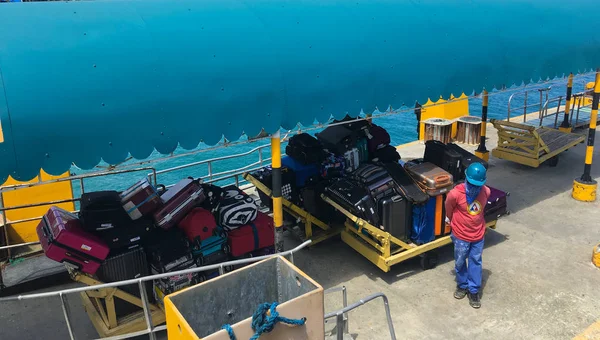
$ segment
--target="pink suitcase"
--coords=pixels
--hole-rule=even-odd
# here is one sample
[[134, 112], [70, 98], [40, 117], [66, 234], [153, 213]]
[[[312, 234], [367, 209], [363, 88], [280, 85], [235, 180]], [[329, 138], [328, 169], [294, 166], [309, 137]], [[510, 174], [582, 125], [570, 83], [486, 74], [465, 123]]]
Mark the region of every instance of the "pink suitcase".
[[156, 225], [164, 229], [170, 229], [179, 223], [192, 209], [205, 200], [205, 196], [203, 188], [195, 181], [191, 179], [184, 179], [171, 188], [166, 191], [161, 197], [164, 205], [153, 214]]
[[147, 216], [151, 214], [161, 206], [162, 202], [156, 189], [150, 182], [148, 178], [144, 178], [120, 194], [122, 206], [129, 215], [132, 220], [137, 220], [143, 216]]
[[37, 233], [46, 256], [53, 260], [73, 266], [85, 273], [94, 274], [108, 255], [109, 251], [109, 247], [101, 240], [97, 237], [83, 230], [79, 221], [75, 215], [57, 207], [52, 206], [49, 210], [43, 217], [36, 229]]

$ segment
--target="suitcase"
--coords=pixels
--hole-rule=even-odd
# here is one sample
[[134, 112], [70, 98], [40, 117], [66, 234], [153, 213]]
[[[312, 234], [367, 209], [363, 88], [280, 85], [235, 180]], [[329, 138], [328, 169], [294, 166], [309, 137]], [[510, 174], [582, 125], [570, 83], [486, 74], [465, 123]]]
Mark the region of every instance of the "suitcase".
[[111, 250], [114, 249], [127, 248], [139, 244], [145, 239], [154, 228], [154, 221], [149, 217], [144, 217], [135, 221], [129, 220], [128, 224], [117, 228], [114, 228], [97, 231], [95, 234], [107, 244]]
[[123, 208], [129, 215], [131, 219], [135, 220], [151, 214], [161, 206], [162, 202], [156, 189], [150, 182], [148, 178], [144, 178], [120, 194], [121, 203]]
[[443, 169], [452, 175], [454, 180], [459, 180], [463, 171], [461, 158], [462, 158], [460, 154], [443, 143], [436, 140], [430, 140], [425, 143], [424, 161], [431, 163]]
[[[290, 157], [284, 156], [281, 160], [282, 169], [284, 168], [291, 170], [295, 177], [295, 186], [298, 188], [304, 187], [305, 184], [308, 179], [319, 175], [320, 171], [320, 165], [315, 163], [311, 164], [305, 165]], [[282, 185], [288, 182], [283, 180], [284, 175], [282, 170]], [[271, 183], [268, 184], [269, 188], [271, 187]], [[290, 182], [292, 179], [290, 175]]]
[[434, 234], [436, 237], [443, 236], [450, 234], [450, 229], [448, 225], [447, 227], [445, 221], [446, 213], [445, 208], [445, 204], [446, 194], [440, 195], [430, 198], [435, 201], [434, 224]]
[[331, 152], [322, 164], [321, 169], [321, 177], [325, 179], [330, 179], [342, 177], [345, 173], [345, 160], [343, 156], [337, 156]]
[[356, 216], [364, 219], [374, 225], [379, 226], [379, 217], [375, 203], [372, 198], [364, 188], [346, 179], [341, 178], [335, 181], [329, 186], [326, 188], [327, 194], [331, 199]]
[[418, 185], [415, 181], [408, 173], [404, 167], [398, 163], [377, 163], [385, 168], [396, 184], [396, 186], [402, 196], [408, 199], [411, 203], [416, 204], [420, 204], [428, 201], [429, 197]]
[[300, 133], [302, 134], [295, 135], [290, 138], [286, 147], [285, 151], [288, 156], [294, 159], [301, 164], [305, 165], [322, 163], [326, 155], [323, 148], [316, 138], [306, 133]]
[[[171, 276], [154, 280], [154, 285], [160, 287], [160, 289], [168, 294], [182, 289], [201, 282], [201, 276], [200, 272], [193, 272], [195, 273], [179, 274]], [[173, 272], [196, 268], [199, 267], [196, 261], [187, 261], [175, 267], [167, 272]], [[153, 275], [165, 273], [154, 267], [151, 267], [151, 272]]]
[[132, 220], [122, 206], [120, 195], [117, 191], [98, 191], [100, 192], [83, 193], [80, 202], [80, 207], [79, 218], [84, 229], [92, 232], [115, 228], [123, 228], [129, 225]]
[[95, 274], [98, 269], [109, 253], [109, 248], [103, 241], [94, 235], [84, 231], [79, 221], [76, 216], [58, 207], [52, 206], [42, 218], [36, 229], [37, 234], [44, 252], [47, 257], [55, 261], [63, 263], [72, 266], [85, 273], [91, 274]]
[[221, 197], [222, 192], [222, 188], [216, 185], [204, 183], [200, 184], [204, 192], [205, 196], [205, 200], [198, 205], [198, 206], [203, 208], [214, 213], [215, 212]]
[[192, 254], [196, 259], [198, 264], [202, 266], [219, 263], [227, 261], [230, 250], [228, 243], [227, 234], [221, 232], [204, 240], [203, 239], [199, 247], [192, 250]]
[[507, 206], [507, 196], [510, 194], [501, 190], [488, 186], [490, 190], [490, 195], [484, 209], [484, 217], [486, 222], [488, 222], [496, 220], [502, 216], [510, 213]]
[[[297, 180], [296, 173], [287, 167], [281, 167], [281, 187], [282, 197], [293, 203], [297, 203], [298, 199]], [[272, 190], [272, 184], [273, 180], [271, 167], [267, 166], [251, 174], [269, 189]], [[262, 190], [257, 190], [259, 197], [261, 200], [262, 204], [272, 210], [272, 196], [265, 194]]]
[[157, 226], [164, 229], [170, 229], [176, 225], [196, 206], [205, 200], [205, 196], [203, 188], [195, 181], [191, 179], [185, 179], [180, 181], [174, 186], [165, 192], [161, 197], [164, 204], [161, 208], [154, 212], [153, 216]]
[[369, 129], [371, 125], [369, 121], [365, 119], [361, 119], [359, 117], [354, 118], [347, 115], [340, 120], [333, 120], [332, 124], [344, 123], [338, 126], [342, 126], [354, 132], [359, 136], [365, 136]]
[[398, 239], [408, 242], [410, 239], [410, 235], [412, 224], [412, 204], [406, 199], [400, 195], [396, 194], [382, 198], [378, 203], [378, 213], [381, 219], [381, 224], [380, 228]]
[[356, 137], [355, 132], [341, 125], [337, 125], [335, 126], [330, 126], [326, 128], [321, 132], [317, 133], [316, 136], [326, 150], [337, 155], [344, 155], [345, 152], [350, 150], [356, 146]]
[[368, 162], [370, 159], [369, 157], [368, 142], [366, 137], [362, 137], [357, 140], [356, 148], [358, 151], [358, 153], [360, 164]]
[[224, 188], [217, 212], [217, 224], [227, 231], [230, 231], [245, 225], [252, 221], [256, 218], [258, 211], [258, 207], [253, 199], [234, 185], [231, 185]]
[[434, 164], [426, 162], [418, 164], [409, 162], [407, 162], [404, 167], [421, 188], [430, 196], [436, 196], [447, 192], [452, 188], [453, 182], [452, 175]]
[[377, 150], [370, 154], [372, 156], [371, 160], [374, 162], [388, 163], [389, 162], [393, 163], [397, 163], [401, 158], [400, 154], [398, 153], [396, 148], [390, 145], [384, 147]]
[[302, 207], [309, 213], [323, 222], [329, 224], [334, 223], [343, 223], [345, 220], [345, 216], [330, 205], [321, 198], [321, 194], [326, 193], [326, 188], [331, 182], [327, 180], [316, 181], [310, 181], [305, 187], [301, 189], [300, 194], [302, 202]]
[[435, 199], [433, 196], [429, 201], [423, 204], [413, 205], [413, 217], [411, 233], [411, 240], [418, 245], [419, 245], [433, 241], [435, 238]]
[[375, 153], [377, 150], [389, 145], [391, 140], [390, 141], [390, 136], [388, 132], [383, 128], [373, 123], [369, 129], [368, 142], [368, 153]]
[[244, 226], [229, 232], [227, 237], [228, 239], [229, 249], [232, 256], [238, 257], [256, 250], [274, 245], [274, 223], [272, 218], [263, 213], [259, 212], [255, 220]]
[[362, 164], [357, 170], [352, 173], [351, 177], [359, 183], [364, 184], [373, 183], [385, 178], [388, 178], [389, 176], [385, 169], [380, 166], [371, 164]]
[[183, 230], [183, 231], [194, 248], [199, 247], [203, 240], [205, 240], [214, 235], [217, 228], [216, 220], [211, 212], [205, 209], [197, 207], [193, 209], [178, 225], [179, 229]]
[[189, 260], [188, 257], [191, 258], [191, 250], [190, 243], [184, 233], [180, 229], [176, 228], [171, 230], [155, 229], [143, 244], [149, 263], [160, 270], [160, 272], [166, 272], [171, 271], [171, 269]]
[[396, 195], [398, 194], [395, 183], [390, 176], [380, 179], [375, 182], [371, 183], [367, 183], [364, 185], [370, 195], [373, 199], [376, 205], [382, 198], [386, 197]]
[[477, 162], [482, 164], [487, 170], [489, 166], [488, 162], [476, 156], [470, 152], [457, 145], [453, 143], [450, 143], [446, 146], [460, 155], [461, 163], [461, 167], [460, 174], [458, 180], [465, 180], [465, 172], [468, 167], [472, 164]]
[[[138, 278], [146, 276], [150, 273], [149, 268], [144, 249], [140, 247], [119, 252], [112, 251], [100, 267], [96, 274], [99, 280], [105, 283], [115, 282]], [[137, 311], [140, 311], [140, 307], [135, 306], [120, 299], [114, 299], [116, 313], [118, 317], [124, 316]], [[122, 285], [117, 288], [137, 297], [141, 297], [138, 284], [131, 284], [129, 285]], [[145, 281], [146, 293], [151, 303], [153, 302], [151, 293], [152, 285], [152, 281]]]
[[345, 171], [347, 172], [351, 172], [355, 171], [359, 167], [361, 163], [359, 153], [357, 148], [352, 148], [351, 150], [347, 151], [344, 154], [345, 166]]

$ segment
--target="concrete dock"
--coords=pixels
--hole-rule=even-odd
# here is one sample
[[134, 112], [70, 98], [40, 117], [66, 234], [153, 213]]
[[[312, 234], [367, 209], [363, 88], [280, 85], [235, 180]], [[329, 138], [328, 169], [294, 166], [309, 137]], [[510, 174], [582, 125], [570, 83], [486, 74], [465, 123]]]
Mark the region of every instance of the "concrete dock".
[[[584, 203], [573, 200], [570, 196], [574, 178], [582, 176], [586, 146], [580, 145], [562, 154], [557, 167], [542, 166], [535, 169], [490, 157], [489, 185], [511, 193], [509, 200], [510, 215], [500, 219], [496, 231], [487, 232], [483, 259], [484, 277], [481, 309], [476, 310], [470, 307], [467, 299], [454, 300], [453, 250], [451, 245], [439, 250], [439, 265], [432, 270], [421, 271], [418, 258], [395, 265], [389, 273], [385, 273], [337, 238], [326, 241], [294, 256], [296, 265], [326, 288], [345, 285], [348, 290], [349, 303], [373, 293], [382, 292], [389, 298], [397, 339], [572, 339], [587, 330], [588, 336], [580, 339], [600, 339], [600, 327], [594, 324], [600, 317], [600, 270], [591, 264], [592, 249], [600, 240], [600, 202]], [[58, 298], [5, 303], [0, 306], [0, 339], [66, 339], [68, 335]], [[389, 339], [382, 301], [373, 301], [349, 314], [349, 330], [355, 339]], [[79, 340], [97, 337], [77, 294], [67, 297], [74, 321], [74, 331]], [[398, 148], [403, 159], [422, 157], [424, 146], [419, 141]], [[326, 296], [326, 312], [341, 308], [341, 295]], [[597, 164], [592, 167], [593, 178], [600, 180], [600, 148], [596, 148], [594, 156]], [[488, 151], [497, 144], [496, 131], [488, 124]], [[287, 249], [297, 245], [297, 241], [287, 240]], [[78, 286], [72, 282], [60, 288]]]

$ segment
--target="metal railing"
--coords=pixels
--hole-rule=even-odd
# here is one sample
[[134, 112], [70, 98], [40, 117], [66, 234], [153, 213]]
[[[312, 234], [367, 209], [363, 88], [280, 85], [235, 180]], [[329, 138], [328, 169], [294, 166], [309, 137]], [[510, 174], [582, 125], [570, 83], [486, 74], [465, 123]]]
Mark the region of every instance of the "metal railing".
[[[91, 173], [32, 183], [26, 183], [7, 186], [0, 188], [0, 193], [47, 184], [71, 181], [79, 183], [81, 194], [85, 193], [85, 180], [93, 178], [104, 177], [129, 173], [142, 172], [157, 185], [159, 176], [181, 170], [188, 169], [205, 165], [208, 167], [208, 174], [199, 178], [208, 183], [224, 181], [232, 178], [237, 186], [250, 183], [241, 177], [244, 172], [249, 172], [260, 169], [269, 163], [272, 157], [265, 157], [263, 149], [271, 147], [267, 144], [256, 147], [246, 152], [189, 163], [182, 165], [161, 170], [157, 170], [153, 167], [147, 166], [138, 168], [119, 170], [121, 169]], [[234, 169], [217, 172], [213, 172], [214, 165], [219, 162], [248, 156], [254, 153], [258, 154], [258, 160], [247, 165]], [[76, 202], [80, 201], [80, 197], [75, 198], [74, 191], [72, 194], [74, 198], [70, 199], [61, 200], [15, 206], [5, 207], [2, 196], [0, 194], [0, 213], [6, 217], [5, 211], [24, 209], [62, 203]], [[41, 216], [23, 219], [13, 220], [0, 226], [0, 233], [5, 231], [1, 229], [9, 223], [14, 229], [17, 224], [39, 220], [43, 217]], [[26, 242], [22, 243], [0, 246], [0, 250], [6, 250], [39, 244], [39, 242]], [[166, 187], [170, 187], [175, 184], [171, 184]], [[76, 209], [74, 213], [79, 212]]]
[[162, 331], [166, 330], [166, 326], [153, 326], [153, 325], [145, 282], [173, 276], [201, 272], [218, 269], [220, 275], [224, 274], [227, 267], [256, 262], [265, 259], [275, 256], [289, 256], [289, 260], [294, 264], [294, 259], [293, 254], [309, 245], [312, 241], [308, 240], [296, 247], [287, 251], [276, 254], [262, 256], [231, 261], [184, 270], [161, 274], [147, 276], [139, 278], [84, 287], [67, 289], [41, 293], [4, 297], [0, 298], [0, 304], [5, 302], [37, 299], [53, 297], [59, 297], [66, 325], [71, 340], [76, 339], [71, 326], [71, 318], [68, 306], [65, 299], [65, 295], [86, 292], [106, 288], [113, 288], [126, 285], [137, 284], [139, 288], [147, 328], [145, 330], [102, 339], [127, 339], [138, 336], [144, 335], [148, 335], [150, 339], [156, 339], [156, 333]]
[[390, 336], [391, 340], [396, 340], [396, 336], [389, 306], [388, 298], [382, 293], [375, 293], [337, 311], [325, 314], [325, 320], [335, 317], [336, 319], [337, 336], [337, 340], [343, 340], [344, 331], [341, 331], [345, 322], [345, 314], [375, 299], [380, 298], [383, 300], [385, 309]]
[[[510, 121], [514, 112], [523, 116], [523, 123], [525, 123], [530, 109], [534, 108], [533, 109], [537, 108], [539, 113], [543, 111], [544, 103], [549, 101], [549, 91], [553, 89], [553, 86], [549, 86], [547, 87], [534, 89], [517, 92], [513, 93], [509, 98], [507, 106], [508, 113], [507, 114], [507, 120]], [[513, 101], [516, 97], [518, 99], [520, 95], [524, 96], [524, 102], [523, 106], [513, 107]], [[534, 93], [539, 92], [539, 100], [533, 102], [530, 93]]]

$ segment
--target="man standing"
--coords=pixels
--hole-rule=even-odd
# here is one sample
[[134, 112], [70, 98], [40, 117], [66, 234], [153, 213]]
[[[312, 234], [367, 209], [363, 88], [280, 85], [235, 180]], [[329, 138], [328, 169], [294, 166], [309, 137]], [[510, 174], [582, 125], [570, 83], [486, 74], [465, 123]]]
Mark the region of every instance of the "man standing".
[[447, 218], [451, 226], [452, 232], [451, 236], [454, 246], [455, 265], [457, 288], [454, 294], [454, 298], [461, 299], [468, 295], [470, 304], [474, 308], [481, 308], [479, 292], [482, 278], [482, 253], [484, 244], [485, 224], [483, 211], [490, 194], [490, 189], [484, 185], [486, 181], [486, 168], [480, 163], [473, 163], [466, 169], [466, 180], [464, 184], [458, 185], [448, 193], [445, 204]]

